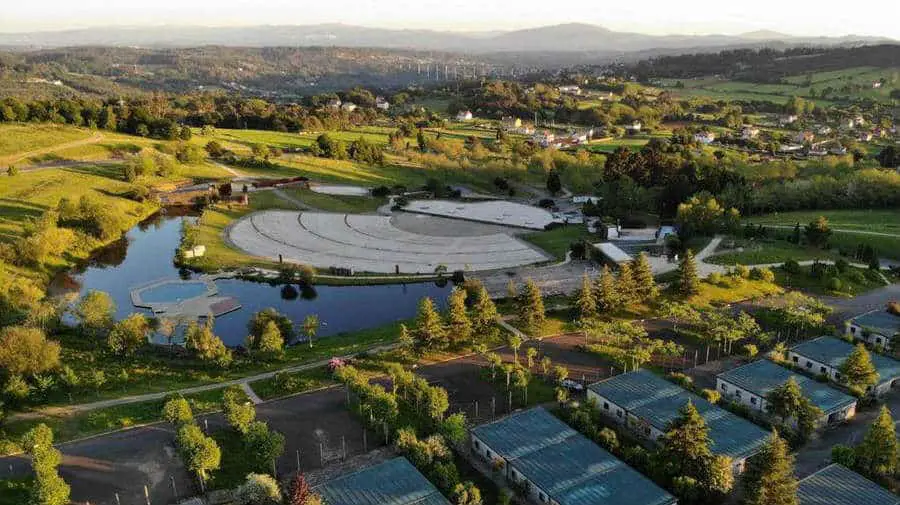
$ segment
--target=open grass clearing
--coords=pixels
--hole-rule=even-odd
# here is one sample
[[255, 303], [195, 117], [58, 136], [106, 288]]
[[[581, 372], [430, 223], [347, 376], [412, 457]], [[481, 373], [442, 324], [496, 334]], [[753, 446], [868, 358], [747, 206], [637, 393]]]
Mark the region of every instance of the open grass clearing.
[[0, 163], [8, 163], [29, 152], [46, 149], [76, 141], [90, 139], [95, 134], [91, 130], [62, 125], [42, 124], [9, 123], [0, 125]]
[[790, 226], [800, 223], [801, 227], [823, 216], [827, 218], [831, 227], [835, 229], [895, 234], [900, 238], [900, 209], [870, 209], [868, 210], [828, 210], [785, 212], [745, 218], [745, 221], [755, 224], [769, 225]]
[[755, 265], [777, 263], [782, 263], [789, 260], [801, 261], [818, 259], [823, 260], [834, 260], [840, 256], [830, 251], [798, 245], [782, 240], [742, 240], [735, 243], [736, 247], [731, 249], [723, 249], [721, 245], [719, 250], [724, 252], [706, 258], [705, 262], [713, 264], [728, 266], [739, 265]]
[[542, 231], [523, 234], [519, 237], [552, 255], [558, 261], [564, 260], [571, 244], [583, 240], [592, 240], [596, 239], [596, 235], [588, 233], [586, 225], [570, 225], [547, 231]]
[[307, 189], [297, 188], [284, 188], [282, 191], [309, 206], [319, 210], [340, 213], [370, 213], [375, 211], [387, 202], [387, 199], [376, 198], [369, 196], [358, 196], [332, 195], [315, 192]]

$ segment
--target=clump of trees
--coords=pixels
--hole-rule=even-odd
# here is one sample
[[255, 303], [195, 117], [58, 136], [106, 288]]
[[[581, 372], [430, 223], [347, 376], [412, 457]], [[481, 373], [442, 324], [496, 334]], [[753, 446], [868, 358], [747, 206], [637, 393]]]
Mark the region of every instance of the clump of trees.
[[209, 362], [223, 368], [229, 367], [233, 360], [233, 355], [231, 350], [227, 348], [219, 337], [214, 334], [213, 329], [213, 318], [211, 315], [206, 318], [206, 322], [202, 325], [192, 321], [188, 326], [185, 333], [185, 347], [203, 361]]
[[882, 406], [879, 414], [870, 426], [859, 445], [852, 447], [837, 445], [832, 448], [832, 460], [856, 471], [876, 481], [883, 482], [896, 476], [900, 463], [900, 444], [897, 439], [894, 420], [887, 406]]
[[805, 441], [812, 435], [823, 412], [804, 395], [794, 377], [790, 377], [784, 384], [771, 390], [766, 396], [766, 408], [769, 413], [779, 419], [783, 431], [792, 432]]
[[180, 396], [174, 396], [165, 403], [163, 409], [164, 418], [176, 427], [176, 444], [186, 467], [198, 477], [202, 487], [208, 479], [211, 472], [219, 468], [221, 463], [221, 451], [215, 440], [205, 434], [195, 422], [190, 405], [186, 399]]
[[70, 501], [70, 486], [59, 476], [57, 468], [61, 461], [62, 455], [53, 445], [53, 431], [43, 423], [30, 430], [23, 438], [22, 445], [26, 453], [31, 457], [32, 465], [35, 475], [35, 483], [31, 490], [31, 505], [67, 505]]

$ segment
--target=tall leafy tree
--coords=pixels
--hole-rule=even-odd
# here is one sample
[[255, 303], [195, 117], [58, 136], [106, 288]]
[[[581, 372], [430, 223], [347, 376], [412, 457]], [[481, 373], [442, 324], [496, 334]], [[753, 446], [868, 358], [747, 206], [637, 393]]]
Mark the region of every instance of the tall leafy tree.
[[318, 332], [320, 325], [320, 320], [316, 314], [309, 314], [304, 319], [302, 325], [302, 330], [304, 335], [307, 339], [310, 349], [313, 345], [313, 342]]
[[247, 433], [250, 425], [254, 420], [256, 416], [255, 406], [246, 397], [238, 386], [233, 386], [226, 389], [223, 395], [223, 412], [228, 423], [233, 429], [243, 435]]
[[773, 431], [769, 439], [760, 452], [750, 458], [743, 476], [743, 505], [799, 505], [797, 494], [797, 481], [794, 475], [794, 460], [785, 441], [778, 435], [777, 431]]
[[532, 279], [528, 279], [524, 287], [520, 302], [520, 320], [528, 331], [533, 334], [540, 336], [546, 318], [543, 298], [540, 289]]
[[149, 320], [143, 314], [135, 313], [122, 320], [115, 323], [112, 328], [107, 337], [107, 343], [111, 351], [118, 354], [127, 355], [131, 355], [138, 349], [148, 343], [148, 335], [151, 329]]
[[708, 425], [691, 402], [687, 402], [679, 411], [678, 415], [672, 422], [662, 440], [659, 451], [672, 476], [684, 475], [696, 478], [704, 474], [705, 467], [711, 456]]
[[699, 293], [700, 289], [700, 279], [695, 258], [692, 250], [688, 249], [684, 254], [678, 269], [678, 288], [681, 293], [686, 296], [690, 296]]
[[466, 291], [459, 288], [454, 288], [449, 297], [448, 302], [448, 315], [447, 326], [449, 338], [452, 346], [461, 346], [471, 342], [473, 330], [473, 325], [468, 315], [465, 302], [466, 300]]
[[862, 343], [859, 343], [845, 360], [839, 365], [839, 371], [844, 382], [850, 386], [865, 391], [869, 386], [873, 386], [877, 383], [879, 376], [872, 362], [870, 354]]
[[48, 340], [41, 329], [19, 326], [11, 326], [0, 330], [0, 367], [12, 375], [24, 375], [39, 374], [57, 368], [60, 363], [60, 345], [56, 342]]
[[579, 318], [583, 320], [591, 319], [597, 316], [597, 302], [592, 281], [586, 272], [582, 278], [581, 286], [574, 298], [574, 304], [578, 311]]
[[210, 472], [218, 469], [221, 463], [221, 451], [215, 440], [205, 435], [201, 429], [195, 424], [184, 424], [179, 429], [176, 436], [176, 440], [186, 467], [197, 475], [201, 481], [207, 481]]
[[803, 404], [803, 396], [796, 379], [792, 376], [782, 385], [772, 389], [766, 396], [767, 410], [772, 414], [780, 418], [784, 422], [788, 419], [795, 417], [801, 411]]
[[79, 320], [81, 327], [89, 334], [94, 337], [101, 336], [110, 330], [113, 324], [116, 306], [112, 299], [107, 293], [100, 291], [91, 291], [80, 299], [75, 308], [75, 312]]
[[288, 342], [294, 338], [294, 328], [293, 323], [290, 318], [280, 313], [275, 308], [266, 308], [254, 314], [248, 322], [247, 325], [248, 334], [247, 341], [248, 348], [256, 350], [259, 346], [259, 342], [263, 334], [267, 329], [269, 323], [272, 322], [278, 327], [280, 337], [284, 340]]
[[900, 448], [897, 438], [894, 421], [887, 406], [882, 406], [881, 411], [866, 433], [862, 441], [855, 449], [855, 468], [865, 475], [874, 478], [881, 478], [894, 475], [898, 468], [898, 458], [900, 458]]
[[61, 454], [53, 445], [53, 432], [49, 427], [42, 423], [26, 433], [22, 440], [22, 445], [25, 451], [31, 456], [32, 464], [35, 475], [35, 482], [31, 490], [31, 505], [65, 505], [69, 504], [70, 488], [66, 482], [59, 476], [57, 468], [61, 461]]

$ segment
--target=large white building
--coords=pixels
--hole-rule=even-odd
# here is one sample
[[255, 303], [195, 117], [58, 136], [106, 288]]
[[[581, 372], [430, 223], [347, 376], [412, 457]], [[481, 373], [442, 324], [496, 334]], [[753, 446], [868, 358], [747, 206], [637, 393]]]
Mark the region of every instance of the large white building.
[[819, 420], [819, 424], [832, 424], [854, 417], [856, 412], [856, 399], [842, 392], [778, 365], [768, 359], [761, 359], [719, 374], [716, 379], [717, 389], [723, 397], [758, 411], [766, 412], [767, 396], [769, 392], [785, 383], [792, 377], [796, 380], [803, 394], [817, 407], [823, 411], [823, 417]]

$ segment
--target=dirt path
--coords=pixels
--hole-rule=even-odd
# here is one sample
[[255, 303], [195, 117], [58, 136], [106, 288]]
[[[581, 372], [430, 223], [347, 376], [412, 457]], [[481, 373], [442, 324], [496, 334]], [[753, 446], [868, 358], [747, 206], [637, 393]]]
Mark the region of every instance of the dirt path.
[[84, 145], [97, 143], [105, 139], [102, 133], [96, 131], [91, 137], [75, 141], [59, 144], [45, 148], [30, 151], [22, 153], [17, 153], [10, 156], [0, 157], [0, 165], [4, 165], [13, 164], [24, 159], [37, 156]]

